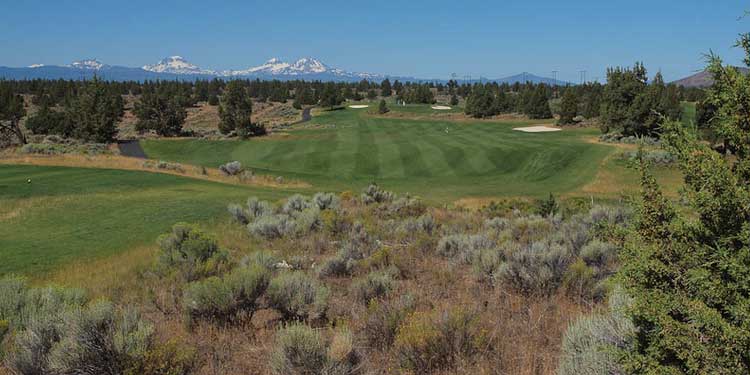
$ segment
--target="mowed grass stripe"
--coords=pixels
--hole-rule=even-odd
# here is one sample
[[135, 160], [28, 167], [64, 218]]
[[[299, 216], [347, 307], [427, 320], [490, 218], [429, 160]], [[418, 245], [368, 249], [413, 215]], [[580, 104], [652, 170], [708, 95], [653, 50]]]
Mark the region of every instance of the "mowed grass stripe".
[[445, 133], [445, 129], [433, 124], [420, 124], [413, 127], [420, 129], [420, 138], [423, 142], [427, 142], [434, 146], [439, 152], [432, 155], [431, 161], [439, 157], [447, 168], [441, 171], [436, 171], [435, 175], [448, 174], [452, 176], [471, 175], [476, 174], [474, 168], [469, 162], [465, 148], [448, 134]]
[[362, 122], [357, 122], [357, 145], [356, 154], [354, 156], [356, 163], [353, 177], [369, 177], [376, 178], [380, 177], [379, 150], [375, 142], [371, 128]]

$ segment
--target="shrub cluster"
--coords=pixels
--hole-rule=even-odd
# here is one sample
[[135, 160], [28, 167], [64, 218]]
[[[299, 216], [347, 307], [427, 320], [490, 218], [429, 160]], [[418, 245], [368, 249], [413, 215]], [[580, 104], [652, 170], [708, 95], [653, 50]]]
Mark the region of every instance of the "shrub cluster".
[[243, 173], [244, 169], [242, 165], [239, 161], [233, 161], [219, 166], [219, 170], [223, 173], [228, 176], [234, 176], [239, 175], [242, 171]]
[[395, 197], [393, 193], [382, 189], [376, 184], [371, 184], [364, 190], [361, 196], [361, 199], [363, 203], [368, 205], [371, 204], [383, 203], [392, 201]]
[[160, 251], [157, 258], [157, 265], [160, 271], [165, 272], [172, 270], [177, 270], [185, 280], [190, 281], [196, 280], [206, 276], [215, 275], [228, 268], [229, 264], [229, 255], [227, 251], [220, 248], [215, 240], [202, 232], [194, 225], [184, 223], [174, 224], [170, 233], [160, 236], [158, 240]]
[[356, 299], [365, 304], [373, 300], [384, 296], [392, 290], [395, 282], [391, 273], [384, 271], [374, 271], [365, 276], [366, 277], [353, 283], [351, 287]]
[[319, 331], [301, 323], [293, 323], [277, 331], [275, 346], [270, 361], [273, 372], [280, 375], [295, 374], [317, 374], [346, 375], [359, 373], [361, 358], [354, 346], [353, 337], [349, 330], [343, 329], [336, 331], [330, 340], [326, 340]]
[[90, 143], [46, 143], [29, 143], [24, 145], [20, 148], [20, 152], [26, 154], [52, 155], [71, 154], [96, 155], [109, 154], [110, 150], [106, 144]]
[[[643, 152], [643, 157], [645, 161], [652, 165], [663, 166], [667, 166], [675, 164], [677, 161], [677, 157], [668, 151], [664, 150], [649, 150]], [[627, 151], [620, 154], [621, 159], [625, 160], [629, 162], [634, 162], [638, 160], [638, 151]]]
[[258, 306], [258, 300], [267, 289], [270, 277], [270, 271], [261, 265], [255, 264], [248, 267], [239, 267], [222, 277], [212, 277], [191, 283], [184, 289], [183, 306], [189, 323], [199, 319], [204, 319], [219, 322], [231, 322], [240, 312], [248, 314], [250, 320]]
[[89, 302], [81, 290], [52, 287], [40, 288], [30, 288], [23, 279], [11, 277], [0, 280], [0, 320], [7, 322], [7, 330], [12, 336], [11, 349], [6, 358], [7, 365], [16, 374], [122, 374], [141, 364], [152, 345], [152, 326], [143, 320], [134, 309], [117, 310], [112, 303], [104, 300]]
[[229, 205], [228, 210], [236, 221], [246, 226], [250, 234], [257, 237], [268, 239], [273, 239], [291, 236], [301, 236], [322, 227], [321, 216], [321, 211], [330, 211], [337, 210], [340, 204], [338, 199], [335, 195], [328, 193], [318, 193], [312, 198], [299, 195], [295, 195], [287, 199], [281, 207], [275, 207], [271, 203], [252, 198], [247, 201], [246, 208], [236, 204]]
[[340, 249], [335, 256], [327, 260], [322, 266], [319, 272], [321, 276], [339, 276], [350, 275], [353, 271], [358, 262], [367, 257], [375, 251], [377, 244], [375, 240], [366, 231], [362, 223], [355, 223], [350, 230], [348, 239]]
[[328, 298], [330, 293], [328, 289], [320, 284], [317, 280], [301, 272], [285, 272], [272, 279], [267, 290], [267, 296], [270, 306], [280, 312], [286, 320], [298, 320], [319, 319], [324, 317], [327, 310]]
[[478, 314], [458, 308], [446, 311], [420, 312], [410, 314], [399, 328], [395, 341], [395, 350], [402, 368], [421, 374], [428, 373], [438, 370], [448, 370], [460, 360], [469, 359], [479, 352], [486, 340], [479, 325]]

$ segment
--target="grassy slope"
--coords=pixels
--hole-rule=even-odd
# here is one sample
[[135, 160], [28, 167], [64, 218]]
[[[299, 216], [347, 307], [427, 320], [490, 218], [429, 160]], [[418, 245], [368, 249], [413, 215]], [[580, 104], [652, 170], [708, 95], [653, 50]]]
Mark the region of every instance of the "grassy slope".
[[[11, 272], [36, 275], [74, 260], [89, 259], [112, 255], [139, 246], [152, 243], [157, 236], [178, 221], [193, 221], [208, 222], [224, 213], [227, 203], [234, 201], [240, 202], [253, 195], [270, 199], [276, 199], [289, 194], [288, 192], [228, 185], [163, 174], [101, 169], [0, 165], [0, 245], [3, 260], [0, 264], [0, 274]], [[31, 184], [25, 183], [29, 177], [33, 180]]]
[[[318, 190], [358, 190], [373, 180], [394, 191], [415, 193], [433, 200], [451, 200], [469, 196], [543, 196], [551, 192], [562, 194], [579, 188], [593, 178], [602, 160], [614, 150], [606, 146], [591, 144], [582, 138], [597, 134], [592, 130], [568, 130], [556, 133], [532, 134], [513, 131], [513, 127], [532, 124], [527, 121], [485, 122], [481, 121], [460, 122], [429, 118], [416, 120], [376, 117], [367, 114], [367, 110], [349, 110], [321, 113], [310, 124], [291, 132], [289, 136], [243, 141], [169, 140], [150, 140], [142, 142], [149, 157], [213, 167], [231, 160], [238, 160], [256, 170], [302, 179], [315, 185]], [[418, 115], [434, 112], [427, 105], [393, 109], [398, 112], [411, 111]]]

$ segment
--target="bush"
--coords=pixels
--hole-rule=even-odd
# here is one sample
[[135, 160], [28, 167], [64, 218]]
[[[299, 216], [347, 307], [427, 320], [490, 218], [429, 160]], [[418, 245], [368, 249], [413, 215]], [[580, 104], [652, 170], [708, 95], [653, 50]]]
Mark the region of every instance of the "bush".
[[570, 260], [570, 254], [562, 245], [539, 242], [535, 242], [531, 246], [512, 252], [505, 263], [500, 265], [495, 275], [495, 279], [513, 288], [522, 293], [530, 295], [534, 294], [545, 295], [550, 295], [560, 286]]
[[384, 296], [392, 290], [394, 286], [394, 282], [393, 278], [389, 273], [382, 271], [370, 272], [365, 278], [357, 281], [352, 284], [352, 289], [356, 299], [365, 304], [369, 302], [370, 300], [379, 298]]
[[406, 295], [394, 300], [373, 300], [369, 303], [365, 319], [365, 323], [363, 329], [364, 335], [370, 345], [380, 348], [385, 348], [390, 346], [395, 339], [399, 327], [409, 314], [413, 313], [415, 306], [414, 300], [410, 295]]
[[156, 345], [145, 353], [142, 360], [129, 368], [123, 375], [188, 375], [192, 372], [196, 364], [196, 349], [173, 339], [164, 344]]
[[509, 220], [505, 218], [495, 217], [491, 219], [487, 219], [484, 224], [485, 229], [490, 230], [496, 232], [501, 232], [509, 228], [510, 224]]
[[263, 216], [258, 218], [248, 225], [248, 230], [251, 235], [267, 239], [273, 239], [285, 237], [287, 235], [295, 232], [296, 226], [289, 216], [285, 215], [274, 215], [270, 216]]
[[198, 319], [204, 319], [224, 323], [232, 322], [239, 313], [247, 313], [250, 320], [257, 308], [257, 301], [265, 291], [268, 285], [270, 274], [269, 270], [257, 264], [247, 268], [243, 267], [234, 270], [223, 278], [211, 277], [201, 281], [189, 284], [184, 291], [183, 304], [187, 318], [190, 323]]
[[610, 374], [624, 374], [625, 372], [618, 363], [618, 356], [617, 351], [624, 349], [631, 345], [632, 335], [636, 332], [633, 323], [624, 316], [622, 311], [623, 305], [628, 304], [628, 298], [620, 291], [616, 289], [610, 297], [609, 311], [605, 314], [585, 316], [580, 318], [568, 327], [563, 338], [562, 353], [557, 373], [561, 375], [587, 375]]
[[219, 170], [225, 174], [227, 176], [235, 176], [240, 174], [244, 169], [239, 161], [233, 161], [219, 166]]
[[350, 232], [348, 240], [335, 256], [324, 263], [319, 272], [320, 276], [341, 276], [351, 274], [357, 262], [368, 256], [376, 249], [376, 245], [374, 241], [366, 231], [361, 223], [355, 223]]
[[13, 350], [8, 358], [9, 367], [15, 372], [23, 374], [107, 374], [118, 375], [124, 373], [132, 364], [140, 362], [151, 345], [152, 326], [142, 320], [134, 310], [127, 309], [119, 314], [112, 304], [106, 301], [99, 301], [82, 308], [59, 312], [34, 321], [27, 328], [16, 335]]
[[175, 171], [181, 173], [185, 173], [185, 169], [181, 164], [162, 161], [161, 160], [156, 162], [148, 160], [143, 163], [144, 168], [154, 169], [167, 170]]
[[581, 250], [580, 255], [587, 265], [597, 267], [603, 267], [613, 262], [617, 259], [617, 247], [611, 244], [599, 241], [600, 240], [594, 240], [585, 245]]
[[363, 192], [361, 198], [363, 203], [368, 205], [373, 204], [388, 202], [392, 201], [395, 197], [393, 193], [381, 189], [375, 184], [370, 184]]
[[157, 264], [164, 269], [177, 269], [186, 280], [193, 281], [205, 276], [215, 274], [227, 268], [229, 263], [227, 251], [219, 249], [218, 245], [215, 240], [202, 232], [194, 225], [183, 223], [173, 225], [171, 233], [160, 236], [158, 240], [160, 248]]
[[293, 215], [300, 212], [304, 211], [312, 207], [312, 203], [308, 197], [303, 196], [299, 194], [292, 195], [294, 196], [289, 197], [282, 208], [282, 213], [289, 215]]
[[469, 358], [476, 354], [486, 339], [481, 332], [477, 315], [457, 308], [450, 311], [427, 313], [415, 313], [409, 316], [399, 328], [395, 343], [395, 350], [402, 367], [420, 374], [449, 369], [459, 360]]
[[321, 286], [316, 280], [305, 274], [300, 272], [288, 272], [283, 273], [272, 280], [268, 287], [267, 294], [270, 305], [281, 313], [286, 320], [290, 320], [295, 319], [299, 320], [318, 319], [324, 317], [327, 309], [329, 291], [325, 286]]
[[502, 262], [501, 252], [496, 249], [481, 249], [473, 259], [471, 264], [474, 277], [481, 282], [493, 282], [493, 276]]
[[275, 348], [271, 356], [271, 367], [273, 372], [277, 374], [307, 374], [346, 375], [358, 373], [359, 356], [353, 345], [353, 338], [349, 330], [343, 329], [336, 332], [330, 343], [326, 342], [319, 332], [303, 324], [293, 324], [281, 329], [277, 334]]
[[494, 248], [495, 244], [490, 239], [483, 235], [450, 235], [442, 238], [439, 242], [436, 250], [439, 255], [455, 260], [464, 264], [470, 264], [478, 254], [480, 250]]
[[313, 201], [317, 206], [321, 210], [335, 210], [339, 208], [340, 204], [340, 200], [335, 194], [331, 193], [322, 193], [318, 192], [313, 197]]
[[403, 222], [400, 229], [406, 233], [410, 233], [423, 232], [428, 234], [432, 234], [437, 228], [437, 224], [432, 216], [428, 214], [426, 214], [414, 219], [408, 219]]

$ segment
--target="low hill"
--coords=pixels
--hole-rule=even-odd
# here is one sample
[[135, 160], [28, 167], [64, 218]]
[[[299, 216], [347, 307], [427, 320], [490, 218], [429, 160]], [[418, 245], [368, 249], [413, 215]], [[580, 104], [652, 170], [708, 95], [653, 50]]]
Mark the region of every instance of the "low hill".
[[[688, 88], [696, 87], [701, 88], [709, 87], [713, 85], [713, 78], [710, 73], [705, 71], [702, 71], [688, 77], [677, 80], [673, 82], [674, 84]], [[736, 68], [746, 74], [750, 72], [750, 69], [746, 68], [738, 67]]]

